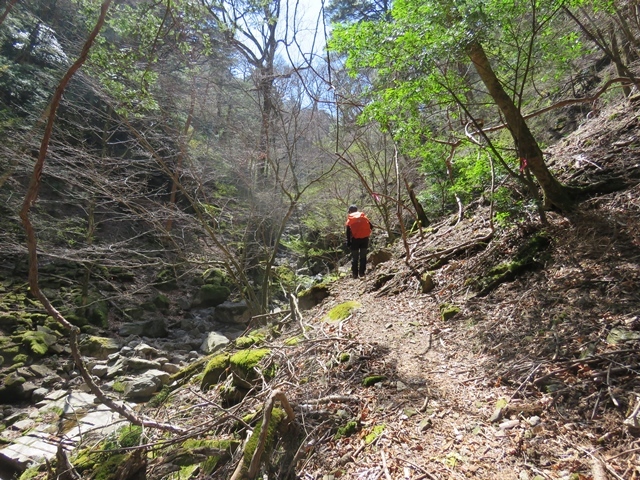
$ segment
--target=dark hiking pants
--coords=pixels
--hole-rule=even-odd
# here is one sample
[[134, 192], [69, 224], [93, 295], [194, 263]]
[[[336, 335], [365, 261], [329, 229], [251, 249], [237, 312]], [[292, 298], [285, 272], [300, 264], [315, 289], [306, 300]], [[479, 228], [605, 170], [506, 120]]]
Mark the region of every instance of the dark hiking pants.
[[355, 238], [351, 239], [351, 243], [350, 247], [351, 251], [352, 269], [352, 274], [354, 278], [363, 277], [366, 271], [366, 259], [368, 251], [369, 238], [356, 239]]

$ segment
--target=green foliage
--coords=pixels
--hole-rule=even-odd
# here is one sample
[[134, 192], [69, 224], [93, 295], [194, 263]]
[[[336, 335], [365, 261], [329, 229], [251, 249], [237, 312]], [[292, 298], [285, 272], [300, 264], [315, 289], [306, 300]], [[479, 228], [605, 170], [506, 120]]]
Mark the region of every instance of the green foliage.
[[[334, 28], [329, 48], [347, 55], [345, 66], [352, 76], [373, 70], [376, 74], [366, 76], [373, 81], [364, 96], [366, 105], [360, 118], [362, 122], [375, 121], [392, 134], [404, 154], [421, 158], [427, 186], [420, 199], [430, 213], [445, 213], [453, 206], [452, 197], [455, 193], [465, 201], [486, 189], [490, 181], [489, 160], [476, 154], [477, 145], [468, 143], [464, 126], [472, 117], [495, 123], [502, 122], [489, 107], [495, 99], [478, 89], [467, 69], [459, 67], [469, 63], [468, 46], [480, 44], [488, 54], [497, 75], [519, 108], [539, 107], [541, 103], [550, 103], [554, 87], [560, 83], [555, 79], [539, 80], [546, 70], [567, 72], [573, 60], [585, 54], [575, 34], [557, 14], [562, 4], [561, 0], [527, 3], [510, 0], [398, 0], [393, 2], [392, 19], [341, 25]], [[506, 131], [489, 134], [497, 149], [513, 146], [513, 141]], [[445, 168], [445, 158], [450, 166], [449, 171]], [[498, 178], [505, 173], [498, 170]]]

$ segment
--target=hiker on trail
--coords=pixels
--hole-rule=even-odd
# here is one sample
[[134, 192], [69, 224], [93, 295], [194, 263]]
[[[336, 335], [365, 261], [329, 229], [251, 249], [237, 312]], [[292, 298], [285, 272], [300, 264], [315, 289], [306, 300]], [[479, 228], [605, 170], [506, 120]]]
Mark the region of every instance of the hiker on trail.
[[353, 278], [364, 277], [366, 270], [366, 259], [368, 251], [369, 237], [372, 230], [372, 226], [369, 220], [363, 212], [359, 212], [357, 206], [351, 205], [348, 209], [348, 218], [346, 224], [347, 247], [351, 249], [352, 269]]

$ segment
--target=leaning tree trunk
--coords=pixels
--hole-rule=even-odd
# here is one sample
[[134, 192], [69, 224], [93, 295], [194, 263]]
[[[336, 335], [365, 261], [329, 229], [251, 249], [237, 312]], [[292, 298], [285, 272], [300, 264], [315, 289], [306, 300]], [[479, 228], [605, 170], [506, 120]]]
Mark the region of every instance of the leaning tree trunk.
[[542, 152], [535, 138], [529, 129], [520, 111], [505, 91], [492, 68], [482, 46], [478, 42], [474, 42], [468, 46], [467, 53], [491, 96], [505, 117], [507, 125], [514, 140], [518, 154], [522, 158], [526, 160], [526, 164], [537, 180], [543, 192], [546, 205], [553, 205], [561, 210], [570, 210], [573, 204], [573, 200], [568, 189], [555, 178], [548, 169], [544, 161]]

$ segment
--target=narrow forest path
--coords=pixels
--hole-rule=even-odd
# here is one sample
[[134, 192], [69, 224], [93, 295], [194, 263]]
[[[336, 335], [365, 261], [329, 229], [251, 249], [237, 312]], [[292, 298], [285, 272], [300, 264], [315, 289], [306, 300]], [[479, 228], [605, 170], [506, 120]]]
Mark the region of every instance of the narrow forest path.
[[458, 325], [454, 328], [441, 319], [435, 297], [416, 292], [406, 292], [394, 297], [377, 297], [374, 292], [368, 293], [370, 280], [345, 279], [334, 286], [332, 300], [325, 305], [326, 310], [342, 302], [357, 301], [362, 304], [339, 328], [340, 334], [351, 338], [362, 345], [364, 357], [368, 357], [366, 375], [384, 375], [386, 380], [369, 388], [362, 410], [362, 435], [337, 441], [335, 446], [341, 457], [362, 447], [362, 439], [382, 424], [385, 428], [379, 437], [355, 456], [355, 461], [345, 464], [343, 473], [349, 478], [367, 479], [380, 478], [453, 478], [520, 479], [533, 478], [521, 455], [522, 438], [535, 429], [539, 437], [544, 430], [544, 425], [535, 414], [502, 423], [491, 423], [490, 419], [501, 399], [508, 400], [514, 395], [514, 389], [501, 386], [487, 375], [484, 366], [491, 358], [473, 351], [473, 342]]

